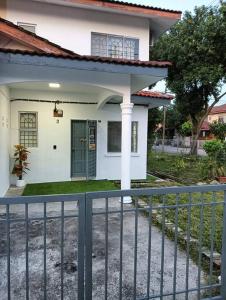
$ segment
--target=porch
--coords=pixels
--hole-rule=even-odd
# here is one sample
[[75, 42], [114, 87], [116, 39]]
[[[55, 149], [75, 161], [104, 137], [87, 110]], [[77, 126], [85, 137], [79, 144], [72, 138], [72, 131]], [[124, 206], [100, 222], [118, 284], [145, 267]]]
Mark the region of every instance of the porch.
[[[32, 183], [72, 180], [78, 178], [121, 180], [121, 189], [129, 189], [131, 179], [142, 179], [146, 178], [147, 136], [147, 122], [148, 108], [155, 107], [168, 104], [171, 98], [136, 93], [141, 89], [166, 77], [169, 63], [165, 62], [147, 62], [110, 60], [92, 57], [44, 55], [22, 51], [15, 51], [7, 50], [0, 53], [1, 66], [0, 77], [0, 99], [3, 123], [0, 134], [4, 147], [0, 149], [3, 169], [0, 175], [2, 184], [0, 188], [0, 195], [4, 194], [13, 178], [9, 176], [8, 171], [12, 169], [13, 158], [9, 161], [9, 156], [13, 157], [13, 146], [21, 142], [31, 149], [30, 160], [31, 171], [26, 177], [27, 182]], [[25, 120], [33, 119], [31, 126], [26, 124]], [[109, 144], [109, 132], [113, 136]], [[73, 133], [80, 130], [80, 135]], [[54, 111], [62, 114], [55, 114]]]

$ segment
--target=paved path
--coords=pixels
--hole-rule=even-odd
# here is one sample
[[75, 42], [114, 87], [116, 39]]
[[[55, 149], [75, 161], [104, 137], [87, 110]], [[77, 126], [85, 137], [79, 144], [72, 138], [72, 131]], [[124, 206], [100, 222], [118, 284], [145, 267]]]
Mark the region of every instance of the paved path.
[[[25, 263], [25, 222], [12, 222], [11, 227], [11, 284], [12, 294], [11, 300], [25, 300], [25, 278], [26, 274]], [[30, 287], [30, 300], [39, 300], [43, 298], [43, 222], [39, 220], [32, 220], [29, 225], [29, 265]], [[64, 300], [77, 299], [77, 273], [76, 268], [77, 264], [78, 230], [78, 217], [65, 218], [65, 228], [64, 253], [65, 257], [64, 272]], [[47, 223], [47, 300], [54, 300], [60, 299], [60, 240], [61, 221], [56, 219], [49, 219]], [[104, 300], [105, 246], [105, 215], [93, 216], [93, 300]], [[108, 234], [109, 238], [108, 253], [108, 300], [119, 300], [119, 275], [120, 265], [119, 261], [120, 253], [120, 219], [118, 213], [109, 214]], [[122, 299], [133, 300], [134, 272], [134, 212], [124, 213], [123, 244], [123, 272]], [[146, 296], [147, 284], [148, 230], [148, 220], [143, 214], [139, 214], [138, 223], [137, 292], [137, 298]], [[161, 252], [162, 234], [158, 228], [152, 227], [152, 234], [150, 285], [150, 295], [158, 295], [160, 290], [161, 272]], [[0, 213], [0, 286], [0, 300], [7, 300], [7, 289], [6, 272], [7, 262], [6, 255], [7, 251], [6, 244], [5, 224], [1, 220], [5, 215], [5, 210], [1, 208]], [[165, 238], [165, 254], [163, 275], [164, 281], [164, 293], [171, 293], [173, 286], [173, 274], [175, 243]], [[177, 291], [185, 288], [186, 276], [186, 254], [178, 249], [177, 274]], [[197, 287], [198, 267], [189, 259], [189, 288]], [[38, 217], [43, 216], [43, 204], [34, 204], [29, 207], [29, 217]], [[47, 204], [47, 216], [60, 216], [60, 205], [55, 203]], [[14, 206], [10, 210], [11, 218], [24, 218], [24, 206]], [[78, 214], [76, 203], [67, 203], [65, 207], [65, 215]], [[103, 212], [105, 203], [103, 199], [95, 200], [94, 211]], [[109, 209], [114, 210], [121, 208], [118, 199], [109, 199]], [[177, 300], [185, 300], [185, 294], [175, 296]], [[197, 294], [189, 294], [189, 300], [197, 299]], [[173, 296], [165, 296], [163, 300], [171, 300]], [[128, 204], [125, 208], [131, 208]]]
[[[164, 146], [164, 152], [168, 153], [177, 154], [175, 153], [181, 154], [179, 153], [189, 154], [190, 150], [190, 148], [181, 148], [170, 146]], [[158, 152], [161, 152], [162, 150], [162, 145], [156, 146], [155, 144], [153, 147], [153, 151], [154, 150]], [[206, 154], [204, 150], [202, 149], [198, 149], [198, 155], [202, 156], [206, 156]]]

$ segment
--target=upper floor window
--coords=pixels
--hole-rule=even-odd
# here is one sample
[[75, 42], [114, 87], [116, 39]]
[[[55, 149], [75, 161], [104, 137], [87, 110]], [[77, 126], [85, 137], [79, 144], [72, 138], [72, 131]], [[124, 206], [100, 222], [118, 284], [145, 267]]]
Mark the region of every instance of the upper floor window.
[[92, 33], [91, 38], [91, 55], [95, 56], [99, 56], [117, 58], [123, 58], [128, 59], [135, 60], [139, 59], [139, 39], [132, 38], [114, 35], [96, 33]]
[[35, 112], [20, 112], [19, 115], [19, 143], [24, 146], [27, 147], [37, 147], [38, 145], [38, 138], [37, 113]]
[[218, 120], [219, 123], [224, 123], [224, 118], [223, 117], [219, 117]]
[[34, 33], [36, 32], [36, 26], [35, 24], [27, 23], [19, 22], [16, 24], [26, 30], [31, 32]]

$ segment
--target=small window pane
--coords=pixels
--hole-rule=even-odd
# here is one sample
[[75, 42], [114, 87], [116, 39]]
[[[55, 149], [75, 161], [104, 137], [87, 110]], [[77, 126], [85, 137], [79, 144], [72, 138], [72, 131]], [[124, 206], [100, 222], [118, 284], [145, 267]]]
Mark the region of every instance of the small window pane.
[[107, 35], [98, 34], [92, 33], [91, 48], [92, 46], [91, 53], [92, 55], [97, 56], [101, 56], [106, 57], [107, 55]]
[[108, 122], [108, 152], [121, 152], [121, 122]]
[[19, 22], [17, 23], [18, 25], [19, 26], [28, 31], [32, 33], [35, 33], [36, 31], [36, 25], [27, 23], [23, 23]]
[[20, 129], [22, 129], [31, 128], [36, 129], [36, 114], [34, 113], [21, 113], [20, 116]]
[[132, 122], [132, 127], [131, 142], [131, 152], [136, 152], [134, 153], [138, 152], [138, 122]]
[[108, 55], [109, 57], [118, 58], [122, 58], [123, 56], [123, 37], [113, 36], [109, 36], [108, 39]]
[[37, 134], [38, 136], [37, 129], [37, 114], [35, 113], [20, 113], [20, 132], [19, 136], [20, 144], [26, 147], [37, 147], [38, 142], [37, 139]]
[[125, 58], [134, 60], [135, 59], [139, 59], [139, 40], [135, 39], [127, 38], [125, 38], [124, 51], [124, 56]]

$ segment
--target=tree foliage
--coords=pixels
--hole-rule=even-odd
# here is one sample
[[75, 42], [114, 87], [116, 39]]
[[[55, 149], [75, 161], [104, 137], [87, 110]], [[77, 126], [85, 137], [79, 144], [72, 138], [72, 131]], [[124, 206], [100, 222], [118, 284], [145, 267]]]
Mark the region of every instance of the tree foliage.
[[210, 126], [210, 130], [212, 134], [213, 133], [216, 138], [222, 141], [226, 140], [225, 139], [226, 128], [226, 124], [225, 123], [214, 121], [216, 122], [214, 122], [208, 126]]
[[184, 122], [181, 126], [180, 131], [181, 135], [187, 137], [187, 136], [191, 136], [192, 132], [192, 125], [190, 121], [188, 121]]
[[226, 27], [225, 14], [219, 9], [215, 7], [207, 7], [203, 6], [195, 9], [194, 14], [190, 12], [185, 12], [183, 19], [176, 24], [170, 31], [163, 35], [155, 45], [152, 54], [153, 59], [167, 60], [172, 62], [172, 66], [169, 70], [169, 74], [167, 80], [167, 87], [176, 94], [176, 102], [178, 110], [189, 117], [192, 123], [192, 134], [194, 142], [192, 149], [193, 155], [197, 150], [197, 139], [199, 135], [202, 124], [212, 107], [222, 98], [221, 90], [223, 85], [226, 81]]
[[148, 113], [148, 137], [149, 139], [152, 138], [157, 128], [158, 124], [160, 124], [162, 121], [162, 114], [159, 108], [152, 108], [154, 109], [150, 109]]

